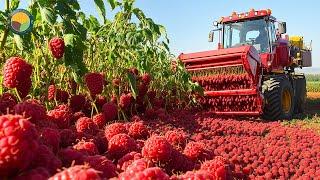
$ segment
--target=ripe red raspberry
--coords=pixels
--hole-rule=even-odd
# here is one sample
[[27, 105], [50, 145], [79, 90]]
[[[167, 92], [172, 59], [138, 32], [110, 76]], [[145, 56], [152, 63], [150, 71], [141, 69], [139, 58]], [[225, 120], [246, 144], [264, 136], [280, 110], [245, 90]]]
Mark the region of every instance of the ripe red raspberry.
[[44, 128], [40, 130], [40, 141], [41, 143], [46, 145], [55, 153], [57, 153], [60, 148], [60, 132], [58, 130], [49, 128]]
[[126, 128], [125, 124], [121, 123], [112, 123], [114, 124], [107, 125], [105, 128], [105, 138], [106, 136], [107, 140], [109, 140], [114, 136], [118, 134], [124, 133], [126, 134], [128, 132]]
[[167, 131], [165, 135], [165, 137], [169, 143], [175, 147], [181, 148], [185, 148], [184, 147], [186, 143], [187, 135], [182, 131]]
[[35, 158], [32, 162], [31, 166], [34, 168], [40, 167], [44, 168], [49, 171], [50, 174], [54, 174], [62, 167], [62, 163], [60, 159], [56, 157], [52, 151], [48, 147], [44, 145], [40, 145], [36, 153], [36, 157]]
[[151, 81], [151, 77], [149, 73], [146, 73], [142, 75], [141, 78], [141, 79], [143, 83], [144, 84], [148, 86], [149, 85]]
[[38, 149], [38, 141], [37, 143], [38, 138], [36, 130], [33, 124], [22, 116], [18, 115], [9, 115], [0, 116], [0, 161], [0, 176], [3, 177], [14, 174], [20, 171], [22, 171], [29, 167], [34, 158], [36, 154], [36, 150]]
[[226, 160], [223, 157], [217, 156], [212, 160], [203, 162], [200, 169], [202, 170], [206, 170], [207, 171], [213, 176], [217, 179], [227, 179], [227, 175], [228, 171], [227, 164]]
[[17, 57], [10, 57], [12, 58], [8, 59], [4, 65], [3, 74], [3, 85], [8, 88], [15, 88], [19, 85], [21, 90], [21, 86], [25, 83], [26, 80], [30, 79], [30, 77], [32, 73], [32, 66], [25, 61], [24, 59]]
[[76, 121], [81, 118], [83, 117], [87, 117], [86, 116], [83, 112], [79, 111], [80, 112], [74, 112], [76, 113], [72, 114], [71, 122], [70, 123], [71, 125], [75, 125]]
[[142, 150], [142, 153], [143, 157], [147, 158], [153, 161], [161, 161], [165, 162], [169, 160], [173, 149], [172, 147], [164, 137], [154, 135], [147, 139]]
[[89, 166], [102, 173], [100, 174], [99, 174], [101, 178], [108, 178], [106, 179], [112, 178], [117, 176], [117, 169], [115, 165], [108, 159], [104, 156], [98, 155], [94, 156], [89, 156], [85, 158], [85, 163], [88, 163]]
[[115, 94], [114, 94], [111, 96], [110, 103], [117, 104], [117, 100], [118, 102], [117, 97]]
[[148, 137], [149, 136], [149, 132], [146, 126], [141, 122], [135, 122], [130, 126], [129, 131], [129, 133], [128, 134], [135, 139], [144, 139]]
[[56, 95], [56, 89], [55, 85], [50, 85], [48, 88], [48, 97], [47, 97], [49, 101], [51, 101], [55, 99]]
[[132, 96], [131, 93], [127, 93], [129, 94], [122, 94], [120, 97], [119, 104], [118, 104], [120, 108], [124, 109], [124, 110], [128, 109], [131, 104], [132, 100]]
[[42, 167], [38, 167], [40, 168], [33, 169], [29, 171], [25, 172], [14, 178], [14, 180], [47, 180], [50, 176], [49, 172], [44, 168]]
[[107, 101], [106, 97], [101, 95], [97, 95], [95, 99], [95, 104], [97, 107], [99, 111], [100, 111], [105, 103], [107, 103]]
[[70, 100], [70, 108], [71, 108], [73, 112], [77, 112], [82, 110], [84, 106], [85, 102], [86, 104], [86, 99], [84, 95], [75, 95], [71, 97]]
[[78, 165], [83, 164], [84, 160], [86, 156], [87, 155], [79, 151], [69, 147], [68, 148], [62, 149], [58, 152], [58, 156], [62, 162], [62, 163], [64, 167], [69, 167], [73, 164]]
[[178, 177], [180, 178], [177, 179], [186, 180], [199, 180], [197, 179], [202, 180], [202, 179], [204, 180], [211, 179], [209, 180], [217, 179], [208, 172], [203, 170], [199, 170], [197, 171], [189, 171], [186, 173]]
[[100, 180], [99, 172], [92, 168], [87, 167], [89, 166], [83, 165], [77, 165], [64, 170], [60, 172], [49, 178], [49, 180], [55, 180], [66, 179], [82, 180]]
[[116, 105], [113, 103], [107, 103], [103, 105], [102, 110], [103, 113], [107, 122], [114, 120], [116, 119], [114, 118], [116, 118], [118, 114], [118, 110]]
[[60, 135], [61, 139], [60, 146], [63, 147], [67, 147], [72, 145], [76, 140], [76, 134], [73, 130], [69, 129], [64, 129], [60, 131]]
[[76, 123], [76, 129], [78, 133], [85, 133], [89, 134], [94, 135], [98, 132], [98, 126], [94, 123], [92, 119], [87, 117], [82, 117], [78, 119]]
[[140, 85], [139, 83], [138, 90], [138, 94], [139, 92], [138, 97], [141, 98], [142, 103], [143, 101], [143, 99], [145, 95], [146, 95], [148, 90], [148, 86], [142, 83]]
[[101, 131], [96, 134], [98, 135], [95, 135], [94, 139], [94, 143], [95, 143], [97, 147], [99, 152], [101, 153], [99, 154], [103, 154], [107, 151], [108, 147], [108, 140], [107, 140], [103, 131]]
[[139, 172], [134, 173], [130, 173], [126, 172], [120, 175], [120, 178], [124, 180], [146, 180], [153, 179], [169, 180], [170, 178], [161, 168], [157, 167], [151, 167]]
[[92, 119], [95, 124], [100, 128], [102, 129], [106, 124], [106, 120], [103, 114], [101, 113], [99, 114], [95, 114], [97, 115], [93, 116], [93, 119]]
[[[154, 166], [154, 164], [152, 162], [145, 159], [140, 159], [133, 161], [131, 165], [129, 165], [124, 173], [121, 173], [124, 174], [129, 174], [133, 175], [138, 172], [144, 171], [146, 169]], [[120, 173], [119, 177], [123, 177], [122, 176]]]
[[78, 151], [84, 153], [82, 154], [95, 155], [99, 154], [97, 147], [94, 142], [79, 141], [78, 143], [73, 146], [74, 149]]
[[134, 152], [131, 152], [125, 155], [121, 158], [118, 160], [118, 164], [117, 165], [118, 169], [123, 170], [121, 171], [126, 171], [126, 170], [133, 162], [137, 160], [142, 159], [142, 155], [139, 153], [132, 151]]
[[175, 149], [174, 148], [171, 154], [170, 160], [165, 166], [165, 170], [166, 168], [167, 172], [184, 172], [193, 170], [195, 166], [195, 163], [190, 160], [183, 154], [179, 151]]
[[103, 90], [104, 82], [104, 76], [99, 73], [89, 73], [85, 75], [85, 80], [86, 86], [87, 86], [89, 90], [91, 95], [94, 96], [98, 94], [101, 94]]
[[207, 157], [208, 156], [206, 147], [204, 143], [198, 142], [189, 142], [186, 146], [183, 152], [190, 160], [195, 161], [199, 160], [197, 161], [205, 160]]
[[3, 114], [7, 114], [8, 112], [10, 113], [13, 109], [13, 107], [17, 104], [17, 100], [14, 95], [13, 95], [9, 93], [5, 93], [0, 96], [0, 115]]
[[137, 145], [134, 139], [133, 139], [129, 136], [126, 134], [117, 134], [111, 138], [108, 144], [108, 154], [112, 157], [116, 159], [118, 159], [122, 157], [126, 154], [133, 151], [137, 150]]
[[50, 49], [52, 54], [54, 58], [59, 59], [61, 59], [63, 57], [65, 48], [65, 44], [63, 39], [58, 37], [55, 37], [51, 39], [49, 43], [49, 49]]
[[70, 121], [72, 117], [72, 113], [70, 108], [66, 105], [60, 105], [55, 108], [55, 109], [50, 111], [47, 113], [49, 118], [49, 119], [57, 124], [59, 128], [64, 129], [65, 129], [69, 128], [70, 124]]
[[13, 109], [16, 114], [19, 114], [27, 118], [30, 118], [30, 121], [36, 124], [37, 124], [38, 121], [42, 121], [46, 120], [46, 111], [45, 107], [35, 100], [29, 100], [16, 104]]
[[32, 81], [30, 77], [24, 77], [26, 78], [21, 78], [21, 82], [20, 80], [16, 87], [17, 90], [20, 97], [21, 98], [23, 99], [24, 98], [28, 95], [30, 90], [32, 86]]
[[56, 100], [59, 102], [63, 103], [67, 103], [69, 98], [69, 93], [67, 91], [59, 89], [57, 89], [56, 92]]

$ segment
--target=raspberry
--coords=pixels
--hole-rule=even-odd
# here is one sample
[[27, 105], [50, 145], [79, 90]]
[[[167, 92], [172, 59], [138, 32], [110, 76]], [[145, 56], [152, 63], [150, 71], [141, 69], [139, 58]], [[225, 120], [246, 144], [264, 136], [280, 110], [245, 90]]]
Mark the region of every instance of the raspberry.
[[[24, 59], [17, 57], [10, 57], [12, 58], [8, 59], [4, 65], [3, 74], [3, 85], [8, 88], [15, 88], [19, 86], [21, 90], [22, 89], [21, 87], [30, 77], [32, 73], [32, 66], [25, 61]], [[28, 80], [27, 85], [29, 85], [30, 84]]]
[[183, 172], [190, 171], [193, 169], [194, 169], [195, 164], [190, 160], [183, 154], [177, 150], [175, 149], [174, 148], [171, 154], [170, 160], [165, 166], [165, 170], [166, 168], [167, 172]]
[[148, 137], [149, 135], [148, 129], [145, 126], [142, 122], [135, 122], [130, 126], [129, 131], [129, 133], [128, 134], [135, 139], [144, 139]]
[[47, 180], [50, 176], [49, 172], [44, 168], [42, 167], [38, 167], [40, 168], [33, 169], [29, 171], [25, 172], [18, 176], [13, 179], [15, 180]]
[[109, 140], [114, 136], [118, 134], [125, 133], [127, 133], [128, 132], [126, 128], [125, 124], [121, 123], [114, 123], [112, 124], [111, 124], [105, 127], [105, 138], [106, 136], [107, 140]]
[[228, 171], [226, 161], [223, 157], [216, 156], [213, 160], [203, 162], [200, 169], [203, 170], [205, 170], [212, 174], [216, 179], [227, 179], [227, 173]]
[[95, 144], [92, 142], [79, 141], [76, 145], [73, 146], [74, 149], [79, 151], [83, 153], [84, 154], [92, 155], [96, 155], [99, 154], [98, 150]]
[[5, 93], [0, 96], [0, 115], [2, 114], [6, 114], [11, 111], [16, 104], [17, 104], [17, 100], [16, 99], [12, 94], [8, 93]]
[[72, 145], [76, 140], [76, 136], [75, 132], [70, 129], [64, 129], [60, 131], [60, 135], [61, 139], [60, 144], [61, 147], [67, 147]]
[[48, 97], [47, 97], [49, 101], [54, 100], [56, 95], [56, 89], [55, 85], [50, 85], [48, 88]]
[[164, 162], [169, 160], [173, 149], [172, 147], [164, 137], [160, 136], [151, 136], [150, 138], [146, 140], [145, 144], [142, 150], [142, 153], [143, 157], [147, 158], [154, 161], [164, 161]]
[[62, 149], [58, 152], [58, 156], [61, 160], [62, 162], [64, 167], [69, 167], [73, 164], [74, 164], [78, 165], [83, 164], [86, 154], [83, 154], [83, 153], [69, 147], [70, 148]]
[[27, 100], [29, 101], [21, 102], [14, 106], [14, 108], [13, 108], [15, 113], [18, 114], [22, 115], [27, 118], [30, 118], [30, 121], [36, 124], [37, 124], [37, 122], [46, 120], [46, 111], [45, 107], [35, 100]]
[[40, 141], [41, 143], [46, 145], [51, 148], [54, 153], [57, 153], [60, 148], [60, 135], [59, 131], [55, 129], [45, 128], [40, 131]]
[[114, 104], [117, 104], [117, 96], [113, 94], [111, 97], [110, 102]]
[[186, 136], [187, 138], [186, 134], [182, 131], [167, 131], [165, 135], [165, 137], [169, 143], [175, 147], [184, 147], [186, 143]]
[[108, 144], [108, 152], [110, 156], [116, 159], [118, 159], [122, 157], [126, 154], [130, 152], [134, 151], [137, 149], [137, 145], [134, 139], [133, 139], [129, 136], [125, 134], [117, 134], [111, 138]]
[[151, 102], [156, 98], [156, 92], [154, 91], [148, 91], [147, 94], [148, 97]]
[[89, 166], [100, 172], [101, 172], [100, 177], [103, 178], [112, 178], [117, 176], [117, 170], [115, 165], [108, 159], [104, 156], [98, 155], [94, 156], [90, 156], [86, 157], [85, 162], [89, 164]]
[[76, 123], [76, 129], [78, 133], [85, 133], [89, 134], [94, 135], [97, 133], [98, 127], [93, 121], [91, 118], [86, 117], [82, 117], [78, 119]]
[[102, 110], [103, 113], [107, 122], [114, 120], [117, 116], [118, 115], [118, 111], [117, 106], [113, 103], [107, 103], [103, 105]]
[[133, 161], [134, 162], [130, 165], [129, 165], [125, 172], [128, 173], [135, 173], [140, 172], [148, 168], [153, 167], [153, 163], [150, 161], [143, 159], [140, 159]]
[[131, 67], [133, 68], [128, 69], [129, 74], [130, 73], [135, 77], [137, 77], [139, 74], [139, 72], [137, 68]]
[[75, 95], [71, 97], [70, 100], [70, 108], [71, 108], [73, 112], [77, 112], [82, 110], [84, 106], [85, 102], [86, 104], [86, 99], [84, 95]]
[[183, 152], [189, 159], [193, 161], [202, 160], [206, 159], [207, 155], [205, 144], [200, 142], [189, 142], [186, 146]]
[[69, 96], [68, 92], [60, 89], [57, 89], [56, 92], [56, 100], [59, 102], [63, 103], [67, 103], [69, 98]]
[[49, 119], [57, 124], [59, 128], [64, 129], [69, 127], [71, 118], [72, 118], [72, 113], [70, 108], [66, 105], [60, 105], [55, 108], [55, 109], [48, 112], [48, 115]]
[[121, 179], [128, 180], [145, 180], [154, 179], [169, 180], [170, 178], [161, 168], [157, 167], [151, 167], [139, 172], [132, 174], [134, 173], [124, 173], [121, 175]]
[[59, 59], [61, 59], [63, 57], [65, 48], [65, 44], [63, 39], [58, 37], [55, 37], [51, 39], [49, 43], [49, 49], [50, 49], [52, 54], [54, 58]]
[[99, 172], [92, 168], [87, 167], [89, 166], [83, 165], [77, 165], [64, 170], [65, 171], [62, 171], [49, 178], [49, 180], [55, 180], [66, 179], [85, 180], [100, 180]]
[[149, 85], [151, 81], [151, 77], [149, 73], [146, 73], [142, 75], [141, 78], [141, 79], [144, 85], [145, 84], [147, 87]]
[[122, 94], [120, 97], [119, 104], [118, 104], [120, 108], [124, 109], [124, 110], [128, 109], [131, 104], [132, 100], [132, 96], [131, 93], [127, 93], [129, 94]]
[[205, 179], [203, 180], [209, 179], [207, 180], [212, 179], [217, 179], [213, 177], [209, 172], [203, 170], [199, 170], [197, 171], [188, 171], [186, 174], [179, 176], [179, 179], [184, 180], [188, 180], [192, 179], [196, 180], [200, 179], [199, 180]]
[[32, 86], [32, 81], [30, 77], [24, 77], [26, 78], [21, 78], [21, 79], [18, 84], [16, 88], [20, 97], [21, 98], [25, 98], [28, 94]]
[[36, 154], [35, 152], [38, 148], [38, 144], [37, 140], [38, 138], [36, 130], [33, 124], [22, 116], [18, 115], [10, 115], [6, 115], [0, 116], [0, 161], [0, 176], [2, 177], [16, 173], [24, 170], [29, 167]]
[[93, 121], [99, 128], [103, 128], [105, 126], [106, 122], [106, 120], [103, 114], [101, 113], [99, 114], [98, 114], [94, 116], [93, 117]]
[[99, 133], [95, 136], [94, 141], [100, 153], [101, 154], [105, 153], [107, 151], [108, 147], [108, 141], [105, 136], [103, 131], [99, 131], [101, 132], [97, 132]]
[[121, 158], [118, 161], [117, 167], [123, 171], [127, 171], [125, 170], [136, 160], [142, 159], [142, 155], [139, 153], [132, 151], [134, 152], [131, 152], [125, 155]]
[[137, 95], [141, 98], [142, 98], [146, 95], [148, 90], [148, 86], [142, 83], [140, 85], [139, 83], [138, 90], [139, 94]]
[[91, 95], [94, 96], [98, 94], [101, 94], [103, 90], [104, 82], [104, 76], [99, 73], [89, 73], [85, 75], [85, 80], [86, 86], [87, 86], [89, 90]]
[[62, 164], [61, 160], [57, 158], [54, 154], [48, 147], [44, 145], [40, 145], [36, 153], [37, 154], [31, 165], [33, 167], [40, 167], [44, 168], [49, 171], [50, 174], [53, 174], [57, 172], [57, 170], [61, 168], [62, 166]]
[[101, 110], [104, 104], [108, 102], [107, 101], [106, 97], [102, 96], [103, 95], [98, 95], [97, 97], [96, 95], [95, 103], [98, 109]]
[[79, 111], [80, 112], [74, 112], [76, 113], [72, 114], [71, 122], [70, 122], [72, 125], [76, 123], [77, 120], [83, 117], [87, 117], [86, 116], [83, 112]]

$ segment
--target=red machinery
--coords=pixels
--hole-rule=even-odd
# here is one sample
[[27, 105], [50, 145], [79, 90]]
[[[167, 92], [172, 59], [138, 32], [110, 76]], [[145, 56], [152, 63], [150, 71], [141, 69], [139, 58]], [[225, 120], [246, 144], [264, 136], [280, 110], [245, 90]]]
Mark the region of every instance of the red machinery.
[[[202, 105], [219, 115], [262, 115], [267, 119], [274, 119], [291, 118], [294, 112], [302, 112], [306, 94], [306, 86], [304, 75], [295, 73], [294, 68], [301, 67], [311, 66], [311, 48], [305, 48], [301, 36], [294, 36], [289, 39], [284, 34], [286, 31], [286, 24], [281, 22], [277, 22], [275, 18], [271, 16], [271, 10], [264, 10], [258, 11], [252, 10], [248, 12], [239, 14], [233, 12], [231, 16], [221, 18], [220, 22], [215, 23], [216, 29], [210, 34], [213, 41], [213, 32], [218, 30], [220, 41], [218, 45], [218, 50], [214, 50], [187, 54], [182, 54], [178, 57], [185, 65], [186, 69], [192, 74], [194, 80], [204, 87], [205, 91], [205, 97], [199, 99]], [[227, 69], [239, 69], [235, 72]], [[275, 23], [278, 23], [278, 29], [275, 28]]]

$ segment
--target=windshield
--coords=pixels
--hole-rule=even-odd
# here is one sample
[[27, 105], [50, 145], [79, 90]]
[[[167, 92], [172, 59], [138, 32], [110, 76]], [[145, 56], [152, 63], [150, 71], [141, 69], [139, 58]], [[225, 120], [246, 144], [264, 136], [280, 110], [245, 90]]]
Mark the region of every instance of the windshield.
[[265, 20], [264, 19], [260, 19], [258, 20], [246, 21], [227, 24], [224, 25], [224, 40], [223, 44], [224, 48], [239, 47], [239, 46], [248, 45], [252, 45], [260, 52], [268, 52], [269, 50], [269, 44], [268, 37], [267, 24]]

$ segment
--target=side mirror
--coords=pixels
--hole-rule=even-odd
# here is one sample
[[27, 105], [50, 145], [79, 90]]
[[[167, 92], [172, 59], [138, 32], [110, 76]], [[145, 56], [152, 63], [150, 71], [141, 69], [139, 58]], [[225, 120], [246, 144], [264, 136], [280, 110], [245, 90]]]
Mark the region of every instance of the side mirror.
[[278, 30], [280, 34], [285, 34], [287, 32], [286, 29], [286, 22], [279, 22], [278, 25]]
[[214, 38], [214, 31], [212, 31], [209, 33], [209, 37], [208, 42], [213, 42]]

